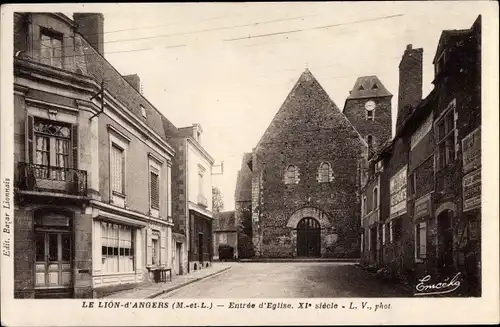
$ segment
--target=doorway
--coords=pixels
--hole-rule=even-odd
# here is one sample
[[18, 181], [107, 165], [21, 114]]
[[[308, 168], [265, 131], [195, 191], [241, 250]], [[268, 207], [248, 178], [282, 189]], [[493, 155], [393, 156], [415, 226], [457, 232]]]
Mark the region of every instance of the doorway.
[[66, 231], [45, 231], [37, 230], [35, 233], [35, 287], [41, 297], [72, 297], [72, 272], [71, 263], [72, 243], [71, 234]]
[[312, 218], [304, 218], [300, 220], [297, 226], [297, 256], [302, 257], [319, 257], [321, 254], [321, 238], [320, 233], [321, 231], [319, 223], [316, 219]]
[[203, 233], [199, 233], [198, 236], [198, 260], [201, 264], [203, 261], [203, 250], [204, 248], [203, 243], [204, 239], [203, 237]]
[[176, 242], [176, 251], [175, 255], [176, 255], [175, 259], [176, 267], [176, 275], [181, 275], [182, 267], [182, 259], [181, 257], [182, 243]]
[[438, 216], [437, 222], [438, 226], [438, 240], [439, 262], [439, 267], [441, 272], [446, 274], [450, 272], [453, 268], [453, 224], [452, 226], [453, 211], [449, 210], [446, 210], [441, 213]]

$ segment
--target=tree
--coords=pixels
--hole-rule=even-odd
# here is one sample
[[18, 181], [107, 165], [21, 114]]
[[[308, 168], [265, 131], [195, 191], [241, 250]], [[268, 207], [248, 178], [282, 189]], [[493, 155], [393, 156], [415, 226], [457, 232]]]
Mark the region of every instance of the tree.
[[222, 194], [219, 188], [215, 186], [213, 186], [212, 189], [212, 212], [215, 213], [221, 212], [223, 209], [224, 205], [222, 197]]

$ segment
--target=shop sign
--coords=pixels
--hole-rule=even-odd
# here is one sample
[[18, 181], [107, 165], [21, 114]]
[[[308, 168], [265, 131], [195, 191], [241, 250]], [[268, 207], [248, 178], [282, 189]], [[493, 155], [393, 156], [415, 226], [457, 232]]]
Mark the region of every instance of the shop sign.
[[477, 208], [481, 207], [481, 169], [475, 171], [464, 176], [463, 181], [463, 212], [468, 211]]
[[401, 170], [392, 177], [390, 181], [390, 217], [393, 218], [403, 214], [407, 212], [407, 166], [404, 166]]
[[415, 201], [414, 214], [414, 218], [417, 218], [425, 216], [431, 216], [431, 193], [428, 193]]
[[478, 128], [472, 132], [463, 139], [462, 140], [462, 151], [463, 171], [467, 172], [471, 170], [479, 168], [481, 164], [481, 133], [480, 128]]

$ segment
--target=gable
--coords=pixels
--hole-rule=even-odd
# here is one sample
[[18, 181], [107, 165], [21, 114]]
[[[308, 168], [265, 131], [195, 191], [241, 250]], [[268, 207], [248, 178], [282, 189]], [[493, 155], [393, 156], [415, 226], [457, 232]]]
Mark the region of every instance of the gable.
[[[286, 143], [294, 139], [299, 140], [312, 139], [317, 138], [320, 133], [325, 130], [336, 130], [340, 132], [344, 139], [351, 138], [359, 139], [360, 145], [364, 144], [363, 139], [325, 91], [308, 69], [300, 77], [271, 122], [256, 146], [257, 151], [267, 144]], [[337, 139], [336, 142], [341, 142], [341, 139]]]

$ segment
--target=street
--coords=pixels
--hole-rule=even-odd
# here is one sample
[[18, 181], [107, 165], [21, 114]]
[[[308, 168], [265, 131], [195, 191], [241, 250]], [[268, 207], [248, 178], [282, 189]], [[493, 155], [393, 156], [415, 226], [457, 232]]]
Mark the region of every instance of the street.
[[162, 298], [305, 298], [318, 297], [322, 298], [333, 297], [399, 297], [412, 296], [412, 294], [398, 286], [382, 282], [374, 276], [351, 263], [321, 262], [302, 263], [287, 262], [285, 263], [231, 263], [231, 269], [213, 277], [194, 283], [159, 297]]

